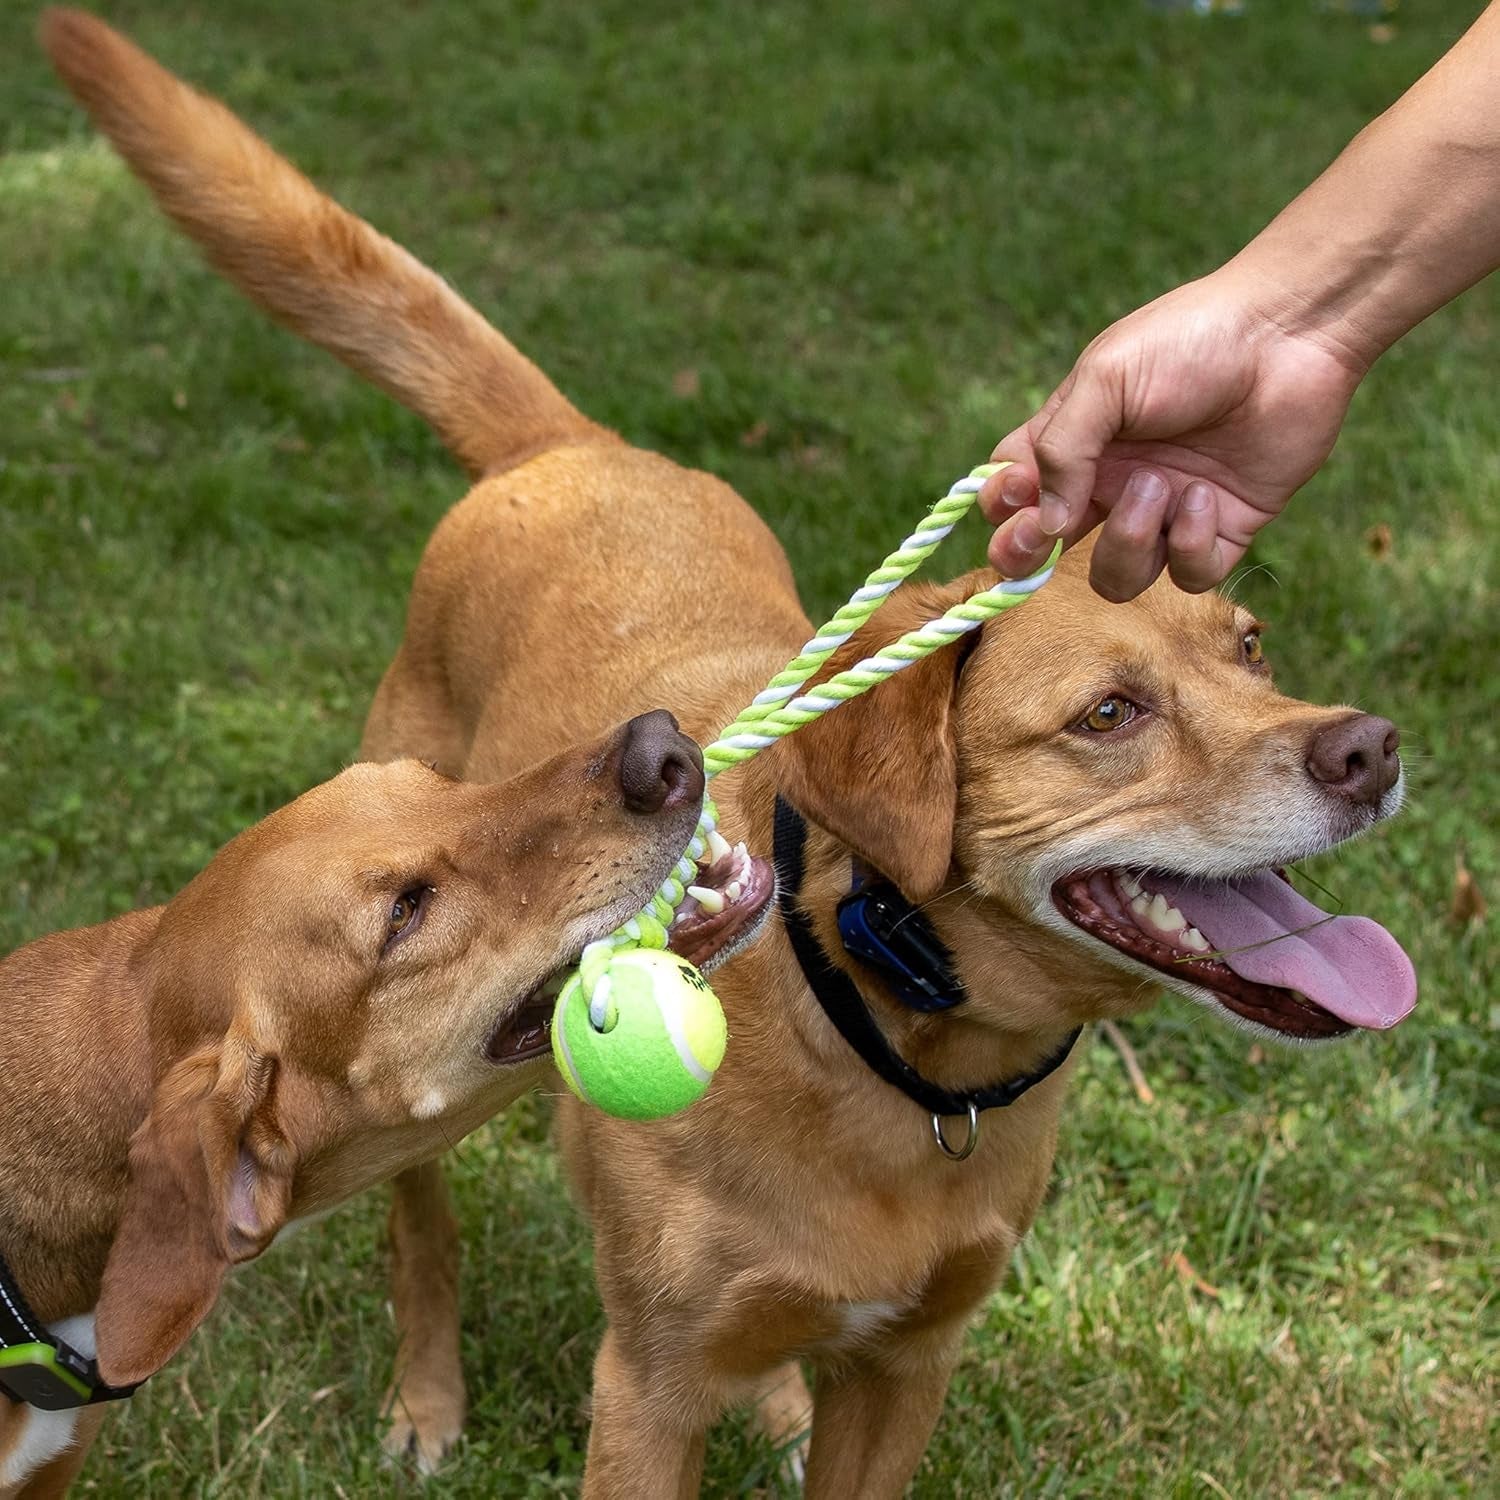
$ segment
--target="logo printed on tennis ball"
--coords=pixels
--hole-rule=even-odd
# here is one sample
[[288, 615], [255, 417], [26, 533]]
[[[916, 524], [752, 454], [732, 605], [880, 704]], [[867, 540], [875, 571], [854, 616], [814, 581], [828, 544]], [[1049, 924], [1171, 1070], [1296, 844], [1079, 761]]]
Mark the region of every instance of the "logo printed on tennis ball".
[[560, 995], [551, 1026], [554, 1059], [568, 1087], [579, 1099], [621, 1119], [651, 1120], [681, 1112], [703, 1095], [725, 1052], [727, 1033], [721, 1008], [706, 980], [693, 966], [669, 951], [631, 948], [610, 958], [608, 1007], [614, 1023], [601, 1033], [592, 1026], [580, 976], [571, 976]]

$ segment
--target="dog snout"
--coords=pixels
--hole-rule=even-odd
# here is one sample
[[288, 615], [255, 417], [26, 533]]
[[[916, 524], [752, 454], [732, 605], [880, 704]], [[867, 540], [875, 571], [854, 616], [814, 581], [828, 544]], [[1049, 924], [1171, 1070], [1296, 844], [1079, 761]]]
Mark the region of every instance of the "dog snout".
[[1315, 731], [1307, 747], [1307, 768], [1313, 778], [1353, 803], [1375, 806], [1398, 779], [1402, 765], [1398, 756], [1399, 730], [1387, 719], [1366, 714], [1356, 714]]
[[631, 719], [624, 727], [624, 738], [618, 761], [620, 786], [626, 808], [636, 814], [651, 815], [689, 803], [695, 805], [701, 801], [705, 786], [700, 749], [693, 740], [679, 732], [676, 719], [666, 710], [654, 710]]

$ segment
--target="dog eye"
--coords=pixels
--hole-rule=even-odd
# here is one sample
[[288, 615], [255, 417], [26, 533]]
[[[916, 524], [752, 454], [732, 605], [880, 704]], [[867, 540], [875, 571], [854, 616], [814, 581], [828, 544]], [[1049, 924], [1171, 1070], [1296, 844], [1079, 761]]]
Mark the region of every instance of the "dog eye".
[[1129, 700], [1118, 695], [1110, 695], [1093, 706], [1078, 727], [1097, 732], [1105, 732], [1117, 729], [1134, 719], [1137, 713], [1136, 705]]
[[1246, 664], [1252, 667], [1257, 667], [1265, 664], [1265, 657], [1261, 637], [1259, 631], [1249, 631], [1241, 639], [1242, 656]]
[[410, 935], [419, 926], [432, 892], [430, 887], [412, 887], [399, 895], [392, 904], [387, 921], [386, 946]]

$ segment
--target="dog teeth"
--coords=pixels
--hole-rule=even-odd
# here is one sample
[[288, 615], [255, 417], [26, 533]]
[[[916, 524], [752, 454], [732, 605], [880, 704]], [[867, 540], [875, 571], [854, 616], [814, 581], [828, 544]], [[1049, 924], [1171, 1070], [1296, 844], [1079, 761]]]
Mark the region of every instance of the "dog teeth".
[[731, 853], [731, 847], [725, 838], [715, 829], [709, 830], [707, 838], [707, 857], [706, 862], [711, 866], [716, 864], [723, 858]]
[[1121, 872], [1118, 878], [1118, 883], [1128, 900], [1143, 895], [1143, 889], [1138, 879], [1128, 872]]
[[687, 895], [696, 900], [702, 910], [712, 915], [716, 915], [724, 911], [725, 901], [724, 896], [719, 892], [710, 888], [697, 885], [687, 887]]
[[1187, 925], [1186, 920], [1182, 913], [1168, 904], [1162, 894], [1158, 893], [1152, 897], [1149, 913], [1149, 919], [1158, 930], [1169, 933], [1181, 932]]
[[743, 886], [741, 881], [737, 879], [728, 882], [725, 887], [725, 894], [730, 902], [737, 901], [743, 893]]
[[1145, 930], [1196, 952], [1208, 952], [1210, 946], [1200, 933], [1188, 923], [1183, 913], [1169, 903], [1160, 892], [1147, 894], [1131, 876], [1121, 880], [1121, 891], [1128, 892], [1132, 884], [1135, 889], [1128, 904], [1140, 927]]

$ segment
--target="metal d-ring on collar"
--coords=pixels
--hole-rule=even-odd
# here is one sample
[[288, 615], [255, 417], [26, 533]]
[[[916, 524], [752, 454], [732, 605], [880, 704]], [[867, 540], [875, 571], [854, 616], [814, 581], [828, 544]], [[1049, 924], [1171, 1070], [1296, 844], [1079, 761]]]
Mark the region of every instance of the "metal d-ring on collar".
[[935, 1142], [944, 1155], [955, 1162], [965, 1160], [973, 1151], [978, 1143], [980, 1123], [979, 1107], [971, 1100], [968, 1106], [968, 1130], [966, 1138], [962, 1146], [956, 1149], [949, 1144], [944, 1134], [941, 1115], [933, 1113], [930, 1117]]
[[[977, 1146], [981, 1111], [1009, 1106], [1065, 1063], [1081, 1031], [1073, 1029], [1055, 1052], [1029, 1073], [976, 1089], [954, 1092], [932, 1083], [896, 1053], [874, 1019], [851, 976], [832, 962], [812, 931], [810, 919], [799, 902], [805, 862], [806, 825], [800, 814], [778, 795], [775, 812], [773, 854], [777, 875], [777, 901], [783, 924], [806, 981], [830, 1021], [871, 1070], [930, 1114], [935, 1142], [949, 1160], [964, 1161]], [[961, 1148], [949, 1145], [941, 1124], [946, 1117], [968, 1117], [969, 1130]]]

